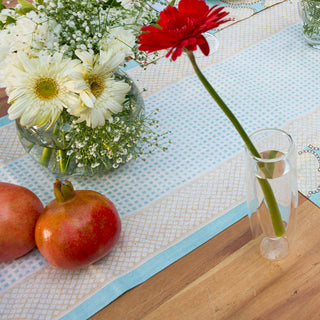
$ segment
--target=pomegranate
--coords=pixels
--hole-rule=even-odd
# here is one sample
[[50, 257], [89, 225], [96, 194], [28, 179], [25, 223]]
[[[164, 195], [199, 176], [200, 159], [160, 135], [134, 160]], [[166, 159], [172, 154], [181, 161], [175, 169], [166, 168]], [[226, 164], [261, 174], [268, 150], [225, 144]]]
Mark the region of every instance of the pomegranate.
[[0, 202], [1, 206], [0, 211], [0, 262], [9, 261], [24, 255], [35, 247], [35, 237], [34, 235], [36, 222], [43, 209], [43, 206], [40, 200], [33, 192], [26, 188], [18, 185], [4, 182], [0, 182]]
[[85, 267], [99, 260], [111, 251], [116, 244], [120, 236], [121, 228], [121, 220], [116, 208], [111, 201], [101, 194], [91, 190], [75, 190], [70, 182], [57, 180], [54, 184], [54, 192], [56, 199], [52, 200], [44, 209], [38, 220], [36, 225], [35, 236], [37, 247], [44, 257], [54, 266], [65, 269], [76, 269]]

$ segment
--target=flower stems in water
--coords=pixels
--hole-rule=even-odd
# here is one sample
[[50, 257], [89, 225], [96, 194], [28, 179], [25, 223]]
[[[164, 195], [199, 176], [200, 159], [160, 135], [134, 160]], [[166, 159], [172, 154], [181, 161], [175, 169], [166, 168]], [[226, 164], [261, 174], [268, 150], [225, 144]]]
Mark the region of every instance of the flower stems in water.
[[39, 164], [41, 164], [43, 166], [47, 167], [49, 163], [52, 153], [52, 149], [50, 148], [44, 147], [42, 151], [42, 152], [41, 156], [39, 160]]
[[[65, 174], [67, 170], [68, 166], [68, 158], [66, 154], [66, 151], [62, 149], [55, 149], [51, 147], [44, 147], [42, 151], [42, 153], [39, 160], [39, 164], [43, 166], [48, 167], [53, 151], [54, 153], [54, 159], [57, 163], [59, 170], [60, 174]], [[54, 136], [61, 135], [62, 133], [63, 149], [65, 146], [65, 134], [60, 132], [59, 129], [59, 125], [56, 123], [53, 130], [52, 135]]]
[[[199, 79], [202, 83], [208, 92], [228, 118], [234, 126], [244, 142], [246, 146], [253, 156], [260, 158], [260, 155], [247, 134], [237, 119], [215, 90], [208, 81], [199, 68], [196, 62], [194, 55], [192, 51], [186, 50], [187, 54], [196, 73]], [[280, 237], [284, 234], [285, 230], [278, 205], [271, 187], [269, 183], [266, 179], [258, 178], [258, 181], [264, 194], [266, 203], [270, 214], [274, 230], [276, 236]]]
[[65, 174], [67, 171], [68, 165], [68, 161], [67, 157], [66, 152], [65, 150], [57, 150], [57, 158], [59, 166], [60, 172], [60, 173]]

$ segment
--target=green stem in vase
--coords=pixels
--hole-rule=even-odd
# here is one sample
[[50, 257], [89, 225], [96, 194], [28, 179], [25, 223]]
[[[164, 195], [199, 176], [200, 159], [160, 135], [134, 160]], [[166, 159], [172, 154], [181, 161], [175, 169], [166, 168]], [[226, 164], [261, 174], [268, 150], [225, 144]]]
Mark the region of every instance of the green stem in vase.
[[[55, 160], [56, 161], [59, 168], [59, 172], [63, 174], [65, 173], [68, 167], [68, 158], [64, 149], [65, 143], [65, 139], [63, 131], [62, 133], [63, 147], [62, 149], [58, 149], [46, 147], [43, 148], [41, 156], [39, 160], [39, 164], [44, 165], [42, 166], [48, 167], [51, 156], [54, 151]], [[60, 134], [62, 132], [60, 132], [58, 123], [55, 123], [54, 126], [52, 133], [52, 136], [56, 136]], [[61, 117], [60, 121], [65, 121], [64, 117], [63, 119], [63, 114], [61, 114]]]
[[[56, 124], [55, 129], [54, 127], [53, 135], [58, 135], [62, 136], [60, 137], [62, 141], [62, 148], [57, 150], [56, 153], [56, 160], [58, 164], [60, 173], [65, 174], [67, 171], [69, 164], [69, 156], [67, 156], [66, 145], [66, 136], [65, 138], [66, 133], [62, 130], [60, 131], [58, 127], [63, 127], [63, 124], [68, 123], [69, 119], [70, 116], [64, 112], [62, 112], [58, 121], [60, 121], [61, 125]], [[60, 142], [59, 145], [60, 147]]]
[[65, 174], [68, 167], [68, 161], [66, 153], [66, 151], [64, 150], [59, 149], [58, 151], [57, 149], [57, 156], [60, 172], [60, 173]]
[[[42, 151], [42, 153], [39, 160], [39, 164], [41, 164], [43, 166], [48, 167], [50, 159], [51, 158], [53, 149], [48, 147], [44, 147]], [[52, 135], [55, 135], [57, 132], [57, 124], [55, 124], [55, 126], [53, 130]]]
[[[237, 119], [215, 90], [208, 81], [199, 68], [196, 62], [194, 55], [192, 51], [186, 50], [187, 54], [198, 77], [208, 92], [228, 118], [232, 123], [235, 128], [241, 137], [251, 154], [257, 158], [261, 158], [259, 153], [255, 147], [247, 134]], [[258, 181], [264, 194], [265, 199], [271, 218], [274, 230], [276, 236], [280, 237], [284, 234], [285, 230], [282, 220], [279, 208], [277, 203], [272, 189], [269, 183], [266, 179], [258, 178]]]
[[41, 164], [43, 166], [47, 167], [49, 163], [52, 153], [52, 148], [50, 148], [44, 147], [42, 151], [42, 152], [41, 156], [39, 160], [39, 164]]

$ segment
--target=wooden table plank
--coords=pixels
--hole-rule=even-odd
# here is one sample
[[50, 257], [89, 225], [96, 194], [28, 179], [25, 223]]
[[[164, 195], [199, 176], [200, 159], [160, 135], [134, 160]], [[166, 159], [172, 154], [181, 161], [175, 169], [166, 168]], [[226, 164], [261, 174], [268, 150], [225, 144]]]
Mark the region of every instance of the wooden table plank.
[[9, 106], [7, 103], [8, 98], [5, 92], [5, 90], [6, 89], [2, 88], [0, 90], [0, 117], [2, 117], [6, 115], [8, 110]]

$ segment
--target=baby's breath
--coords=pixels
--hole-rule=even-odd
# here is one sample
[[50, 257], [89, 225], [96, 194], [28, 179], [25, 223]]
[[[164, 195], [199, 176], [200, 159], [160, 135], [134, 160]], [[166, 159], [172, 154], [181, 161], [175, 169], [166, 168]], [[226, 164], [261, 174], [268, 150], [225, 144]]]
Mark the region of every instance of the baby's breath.
[[[76, 50], [90, 50], [93, 52], [99, 52], [100, 48], [100, 43], [106, 35], [110, 33], [112, 29], [122, 27], [131, 32], [135, 37], [139, 34], [141, 26], [151, 22], [155, 19], [155, 12], [147, 5], [147, 1], [143, 0], [137, 1], [132, 1], [130, 5], [124, 8], [120, 6], [122, 1], [109, 0], [111, 1], [88, 0], [84, 1], [56, 0], [44, 1], [45, 6], [36, 4], [38, 10], [51, 20], [58, 22], [62, 32], [54, 34], [57, 38], [57, 46], [52, 47], [52, 50], [58, 50], [63, 47], [67, 55], [74, 58]], [[138, 53], [136, 43], [132, 48], [133, 56]], [[141, 52], [139, 52], [139, 58], [141, 58]]]
[[[90, 175], [114, 168], [114, 169], [131, 160], [141, 157], [142, 161], [148, 155], [159, 149], [166, 151], [169, 142], [167, 138], [168, 132], [158, 133], [158, 121], [152, 118], [156, 113], [146, 116], [134, 117], [129, 102], [125, 107], [123, 111], [103, 126], [97, 128], [93, 128], [86, 126], [85, 122], [77, 123], [75, 118], [66, 114], [60, 118], [68, 124], [73, 118], [70, 131], [66, 133], [59, 131], [60, 139], [60, 148], [63, 149], [63, 144], [68, 147], [63, 160], [60, 153], [56, 159], [57, 166], [63, 162], [82, 170], [82, 174]], [[63, 127], [65, 123], [58, 124]]]

